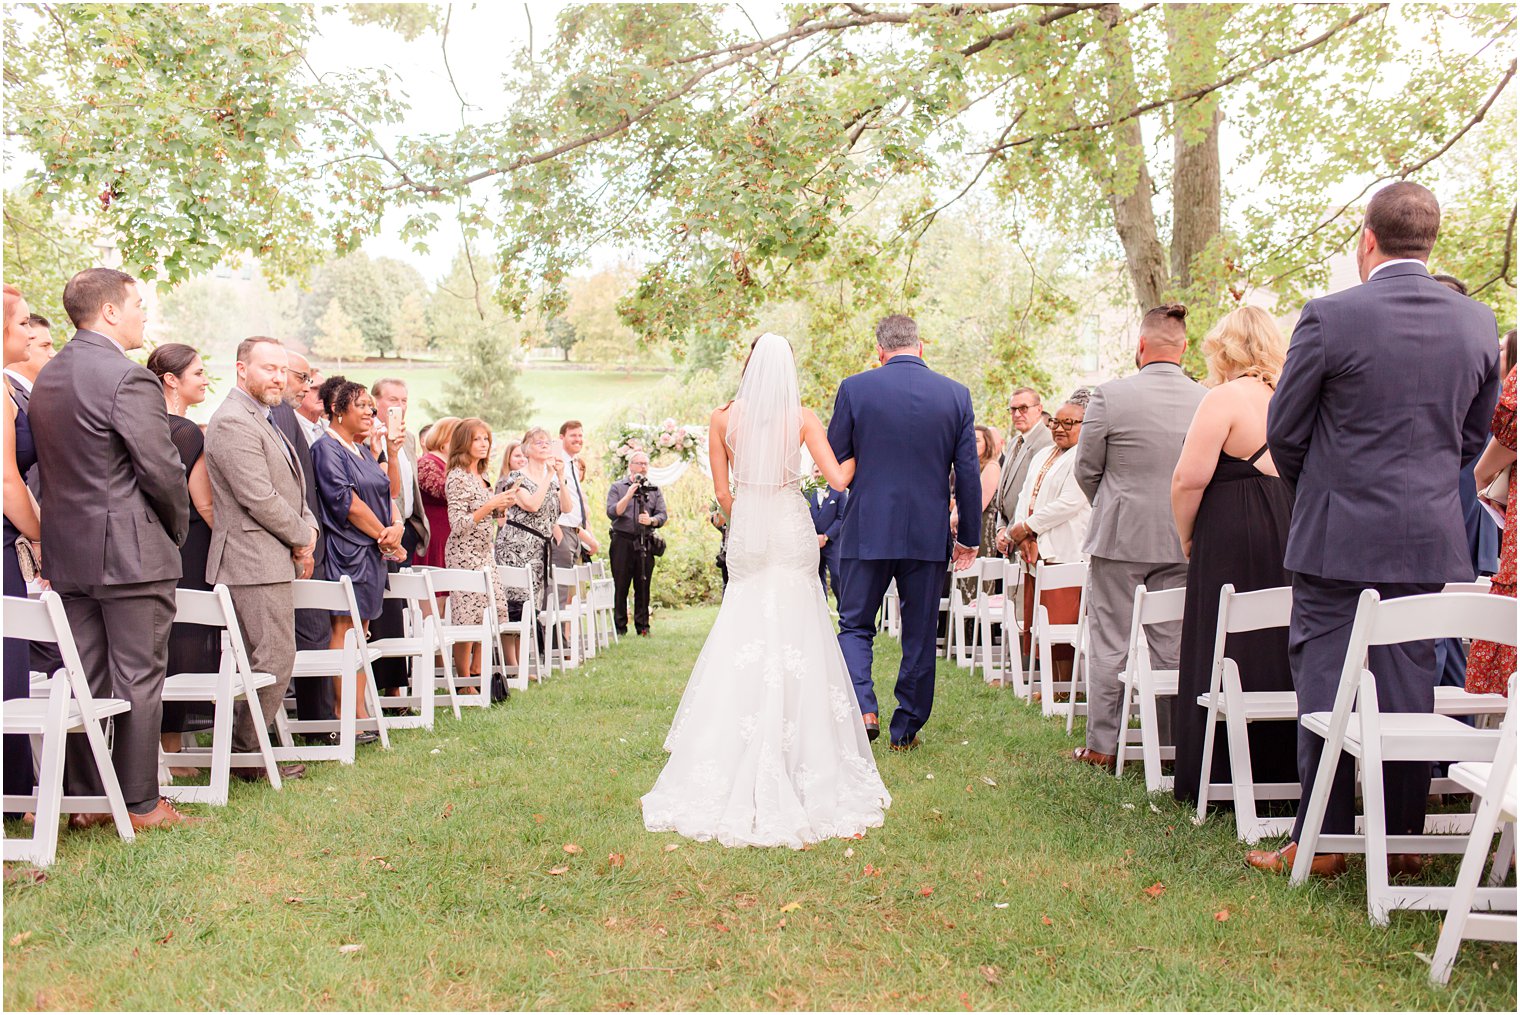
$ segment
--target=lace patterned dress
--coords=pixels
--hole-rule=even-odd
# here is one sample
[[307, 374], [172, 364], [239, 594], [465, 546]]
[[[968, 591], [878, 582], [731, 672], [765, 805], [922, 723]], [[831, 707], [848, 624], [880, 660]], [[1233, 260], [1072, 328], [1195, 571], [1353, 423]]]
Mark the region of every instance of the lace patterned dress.
[[[446, 567], [476, 570], [493, 563], [492, 542], [493, 519], [489, 516], [478, 522], [471, 517], [491, 496], [491, 491], [480, 476], [460, 468], [449, 470], [445, 481], [450, 527], [448, 539], [444, 553]], [[450, 594], [451, 613], [454, 624], [480, 624], [486, 608], [486, 598], [482, 593], [456, 592]], [[498, 618], [507, 617], [507, 601], [494, 567], [491, 571]]]
[[795, 483], [774, 488], [738, 487], [727, 545], [728, 582], [722, 607], [696, 664], [664, 745], [671, 755], [654, 788], [642, 800], [646, 828], [734, 846], [788, 846], [794, 848], [829, 838], [857, 836], [882, 823], [891, 798], [877, 771], [856, 698], [818, 577], [819, 551], [810, 512]]

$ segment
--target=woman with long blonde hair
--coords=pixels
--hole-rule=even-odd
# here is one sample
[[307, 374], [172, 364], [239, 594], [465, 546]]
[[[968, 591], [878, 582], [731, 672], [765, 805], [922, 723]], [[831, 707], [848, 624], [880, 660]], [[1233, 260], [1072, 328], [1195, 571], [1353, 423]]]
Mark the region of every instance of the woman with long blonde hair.
[[[1283, 562], [1292, 507], [1292, 489], [1276, 472], [1266, 441], [1268, 407], [1286, 355], [1286, 343], [1272, 315], [1257, 307], [1241, 307], [1224, 316], [1205, 337], [1200, 348], [1208, 365], [1210, 390], [1194, 414], [1172, 482], [1173, 511], [1182, 548], [1190, 562], [1179, 661], [1179, 690], [1173, 704], [1173, 733], [1176, 745], [1174, 795], [1184, 802], [1197, 802], [1207, 713], [1195, 701], [1209, 691], [1220, 589], [1227, 583], [1244, 592], [1290, 584]], [[1230, 636], [1226, 649], [1238, 663], [1244, 690], [1292, 690], [1286, 628]], [[1296, 781], [1296, 727], [1291, 723], [1253, 723], [1250, 732], [1253, 778], [1262, 782]], [[1231, 779], [1222, 737], [1217, 739], [1210, 782]]]

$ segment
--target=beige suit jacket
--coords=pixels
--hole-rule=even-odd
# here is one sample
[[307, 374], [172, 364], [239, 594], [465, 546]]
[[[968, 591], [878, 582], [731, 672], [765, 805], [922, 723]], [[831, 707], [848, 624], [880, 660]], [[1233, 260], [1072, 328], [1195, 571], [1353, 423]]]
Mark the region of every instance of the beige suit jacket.
[[305, 499], [305, 480], [294, 454], [287, 454], [288, 442], [268, 421], [265, 409], [243, 390], [235, 388], [213, 415], [207, 429], [205, 454], [212, 488], [215, 522], [207, 562], [208, 582], [247, 585], [292, 581], [297, 572], [290, 551], [310, 543], [318, 525]]

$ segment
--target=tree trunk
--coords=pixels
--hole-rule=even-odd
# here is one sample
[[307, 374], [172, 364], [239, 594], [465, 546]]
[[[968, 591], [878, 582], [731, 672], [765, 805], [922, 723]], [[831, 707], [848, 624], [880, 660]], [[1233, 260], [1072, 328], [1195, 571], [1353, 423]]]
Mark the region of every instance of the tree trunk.
[[[1173, 109], [1174, 168], [1172, 181], [1173, 221], [1170, 255], [1173, 280], [1179, 288], [1191, 285], [1193, 260], [1219, 235], [1221, 228], [1221, 182], [1218, 138], [1222, 115], [1214, 94], [1194, 103], [1182, 103]], [[1218, 39], [1233, 9], [1227, 5], [1189, 4], [1165, 4], [1168, 39], [1168, 66], [1173, 94], [1187, 94], [1215, 80], [1219, 72]]]
[[[1084, 156], [1090, 171], [1111, 206], [1116, 232], [1123, 246], [1136, 300], [1142, 312], [1158, 305], [1170, 282], [1165, 251], [1160, 241], [1151, 201], [1153, 188], [1138, 117], [1114, 126], [1102, 148]], [[1125, 29], [1114, 29], [1123, 12], [1118, 4], [1107, 4], [1098, 13], [1110, 29], [1100, 50], [1107, 81], [1109, 109], [1117, 116], [1137, 104], [1138, 89], [1135, 81], [1132, 50]]]

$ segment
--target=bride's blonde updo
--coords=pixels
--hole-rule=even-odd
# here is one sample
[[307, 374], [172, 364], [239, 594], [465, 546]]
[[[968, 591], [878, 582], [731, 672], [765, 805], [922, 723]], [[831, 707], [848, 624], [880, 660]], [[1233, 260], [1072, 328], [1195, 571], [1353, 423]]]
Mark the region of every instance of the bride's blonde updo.
[[1246, 306], [1230, 312], [1211, 329], [1202, 341], [1201, 350], [1209, 369], [1207, 384], [1212, 387], [1243, 376], [1253, 377], [1274, 388], [1285, 360], [1286, 343], [1273, 317], [1260, 307]]

